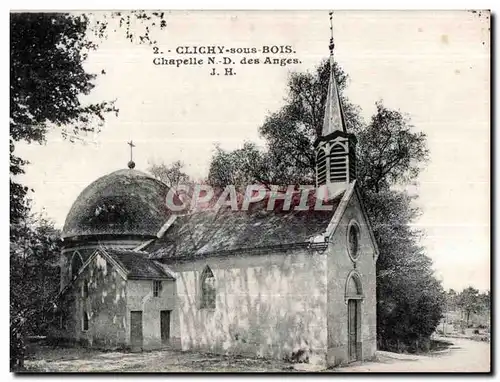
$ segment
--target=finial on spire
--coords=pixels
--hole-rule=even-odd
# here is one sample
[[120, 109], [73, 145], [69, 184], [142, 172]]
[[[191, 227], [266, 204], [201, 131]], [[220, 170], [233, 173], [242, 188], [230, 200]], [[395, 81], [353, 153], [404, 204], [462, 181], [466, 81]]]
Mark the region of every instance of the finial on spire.
[[329, 47], [330, 53], [330, 55], [333, 55], [333, 51], [335, 46], [334, 42], [333, 33], [333, 11], [331, 11], [329, 12], [330, 20], [330, 30], [331, 34]]
[[329, 11], [330, 19], [330, 26], [331, 36], [329, 48], [330, 48], [330, 74], [327, 98], [325, 106], [324, 120], [323, 123], [322, 136], [327, 136], [335, 131], [339, 131], [346, 132], [344, 116], [334, 72], [334, 64], [333, 51], [334, 47], [333, 28], [333, 11]]
[[129, 169], [131, 169], [135, 168], [135, 162], [133, 160], [133, 147], [135, 147], [135, 146], [132, 140], [129, 142], [126, 143], [130, 146], [130, 162], [129, 160], [128, 165]]

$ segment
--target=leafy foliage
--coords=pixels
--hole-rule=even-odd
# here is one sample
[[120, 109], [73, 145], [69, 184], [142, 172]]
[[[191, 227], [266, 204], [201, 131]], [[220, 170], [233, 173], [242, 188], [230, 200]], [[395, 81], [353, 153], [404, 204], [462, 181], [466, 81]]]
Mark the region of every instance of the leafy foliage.
[[391, 190], [377, 192], [365, 192], [364, 201], [379, 248], [380, 254], [377, 264], [377, 312], [378, 344], [380, 348], [401, 351], [416, 351], [422, 346], [426, 346], [429, 336], [433, 333], [441, 318], [444, 299], [442, 288], [434, 276], [432, 269], [432, 262], [425, 254], [422, 247], [418, 244], [421, 233], [411, 228], [411, 223], [418, 215], [418, 210], [411, 205], [412, 198], [403, 192]]
[[115, 110], [110, 102], [85, 105], [81, 103], [80, 95], [88, 95], [94, 86], [95, 74], [86, 73], [82, 65], [88, 50], [94, 48], [94, 44], [86, 38], [87, 23], [84, 17], [77, 17], [63, 14], [11, 13], [11, 47], [10, 98], [11, 138], [15, 141], [21, 140], [42, 142], [48, 128], [52, 125], [66, 128], [70, 125], [73, 130], [94, 131], [96, 118], [100, 122], [104, 121], [104, 114]]
[[460, 292], [450, 289], [446, 294], [446, 312], [460, 312], [460, 319], [456, 316], [452, 322], [456, 325], [460, 325], [462, 329], [469, 327], [474, 324], [482, 326], [482, 325], [486, 326], [490, 325], [491, 305], [491, 294], [489, 290], [481, 294], [476, 288], [469, 286]]
[[[411, 224], [420, 212], [412, 205], [412, 199], [406, 192], [393, 190], [394, 186], [407, 184], [415, 180], [428, 158], [425, 134], [414, 131], [410, 118], [399, 111], [389, 109], [381, 102], [377, 102], [377, 110], [367, 125], [360, 115], [360, 108], [349, 101], [342, 93], [348, 82], [348, 75], [335, 63], [334, 68], [344, 108], [348, 131], [356, 133], [358, 139], [357, 152], [358, 182], [380, 251], [380, 256], [377, 264], [378, 324], [378, 343], [380, 348], [392, 350], [413, 350], [423, 347], [439, 322], [441, 316], [444, 296], [441, 285], [434, 277], [430, 261], [419, 244], [421, 233], [411, 228]], [[267, 117], [259, 132], [266, 142], [266, 148], [262, 150], [252, 143], [246, 143], [242, 149], [227, 152], [218, 147], [212, 159], [208, 179], [211, 184], [220, 187], [230, 184], [241, 186], [256, 183], [265, 185], [314, 184], [315, 163], [314, 142], [321, 132], [329, 78], [329, 61], [323, 61], [314, 73], [292, 73], [289, 78], [287, 102], [281, 109]]]
[[465, 321], [466, 327], [468, 327], [471, 314], [476, 313], [480, 313], [486, 310], [490, 310], [490, 298], [489, 294], [480, 294], [479, 290], [470, 286], [469, 286], [456, 296], [456, 304], [459, 309], [464, 313], [465, 317]]
[[133, 43], [155, 45], [157, 42], [152, 35], [152, 29], [164, 30], [167, 25], [165, 18], [165, 12], [157, 11], [134, 10], [125, 12], [119, 11], [110, 12], [88, 13], [83, 15], [89, 22], [89, 26], [97, 40], [107, 39], [110, 32], [116, 33], [119, 28], [125, 32], [124, 37], [128, 40]]
[[22, 361], [22, 356], [24, 352], [24, 336], [45, 334], [53, 318], [54, 299], [59, 289], [59, 274], [60, 232], [56, 230], [51, 222], [39, 216], [27, 216], [19, 223], [11, 224], [10, 255], [10, 307], [11, 329], [11, 367]]
[[174, 188], [181, 184], [186, 184], [191, 182], [190, 178], [184, 171], [184, 164], [180, 161], [176, 161], [168, 165], [163, 163], [157, 164], [155, 163], [151, 164], [147, 170], [150, 173], [156, 178], [164, 183], [170, 188]]
[[377, 113], [372, 117], [371, 122], [367, 127], [359, 130], [357, 136], [359, 143], [357, 176], [364, 189], [378, 192], [389, 189], [392, 185], [401, 184], [407, 184], [417, 178], [423, 164], [427, 161], [429, 153], [426, 144], [426, 135], [421, 132], [413, 132], [414, 127], [410, 124], [410, 118], [398, 111], [386, 108], [381, 102], [377, 102]]
[[224, 151], [220, 147], [216, 146], [216, 153], [212, 160], [208, 176], [208, 180], [211, 185], [218, 188], [224, 188], [227, 184], [232, 184], [240, 186], [249, 184], [256, 180], [263, 184], [267, 183], [266, 175], [269, 175], [269, 164], [266, 160], [266, 155], [260, 151], [258, 147], [253, 143], [249, 142], [245, 142], [242, 148], [229, 152]]

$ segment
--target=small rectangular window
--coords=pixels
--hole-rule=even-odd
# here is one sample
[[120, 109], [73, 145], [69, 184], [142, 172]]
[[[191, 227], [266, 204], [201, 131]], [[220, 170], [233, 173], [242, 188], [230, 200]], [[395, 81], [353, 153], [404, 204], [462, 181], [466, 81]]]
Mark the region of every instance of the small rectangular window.
[[58, 320], [59, 318], [59, 323], [60, 329], [65, 329], [65, 325], [63, 313], [62, 312], [58, 312], [57, 315]]
[[162, 282], [157, 280], [154, 280], [153, 283], [153, 295], [154, 297], [158, 297], [159, 296], [162, 289]]
[[83, 331], [87, 331], [89, 327], [89, 320], [87, 312], [83, 312]]

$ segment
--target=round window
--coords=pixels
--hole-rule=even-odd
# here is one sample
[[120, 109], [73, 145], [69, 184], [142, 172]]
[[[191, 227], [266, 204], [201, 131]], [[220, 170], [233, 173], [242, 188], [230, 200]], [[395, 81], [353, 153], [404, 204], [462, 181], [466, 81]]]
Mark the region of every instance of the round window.
[[348, 234], [348, 247], [349, 253], [352, 259], [357, 259], [359, 255], [359, 226], [354, 222], [349, 225]]

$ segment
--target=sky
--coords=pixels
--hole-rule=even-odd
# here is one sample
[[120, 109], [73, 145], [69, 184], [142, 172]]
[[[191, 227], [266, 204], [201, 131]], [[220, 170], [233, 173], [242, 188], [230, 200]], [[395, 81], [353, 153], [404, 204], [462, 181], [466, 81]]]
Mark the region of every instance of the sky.
[[[180, 160], [185, 163], [187, 173], [196, 179], [206, 176], [215, 143], [226, 149], [240, 148], [246, 140], [263, 144], [257, 129], [269, 114], [283, 106], [286, 90], [286, 81], [290, 71], [311, 71], [328, 55], [329, 21], [327, 11], [233, 11], [176, 11], [166, 14], [167, 27], [164, 31], [152, 30], [164, 57], [181, 58], [176, 52], [178, 46], [218, 46], [237, 48], [290, 45], [295, 53], [279, 55], [251, 54], [246, 57], [296, 58], [300, 63], [283, 66], [263, 64], [233, 64], [234, 76], [223, 76], [224, 65], [215, 66], [222, 75], [210, 76], [213, 65], [155, 66], [152, 61], [156, 57], [151, 46], [135, 44], [125, 40], [123, 32], [111, 33], [84, 65], [89, 72], [100, 73], [103, 68], [107, 74], [99, 76], [88, 101], [116, 100], [119, 116], [109, 116], [100, 133], [82, 136], [82, 141], [71, 143], [56, 130], [49, 133], [45, 144], [19, 144], [19, 155], [31, 162], [21, 181], [35, 189], [33, 196], [35, 211], [43, 211], [60, 229], [72, 204], [82, 190], [98, 177], [126, 167], [130, 155], [127, 141], [134, 140], [136, 169], [145, 171], [150, 164]], [[460, 289], [472, 285], [482, 290], [490, 287], [490, 62], [489, 17], [462, 11], [339, 11], [334, 14], [335, 58], [351, 78], [346, 95], [362, 108], [362, 114], [367, 122], [375, 110], [375, 102], [382, 99], [385, 106], [408, 113], [416, 131], [422, 131], [427, 135], [431, 158], [415, 185], [409, 186], [409, 191], [419, 196], [417, 204], [424, 212], [414, 224], [426, 232], [422, 242], [433, 261], [436, 274], [446, 288]], [[245, 55], [225, 55], [237, 62]], [[183, 55], [196, 57], [206, 59], [204, 55]]]

